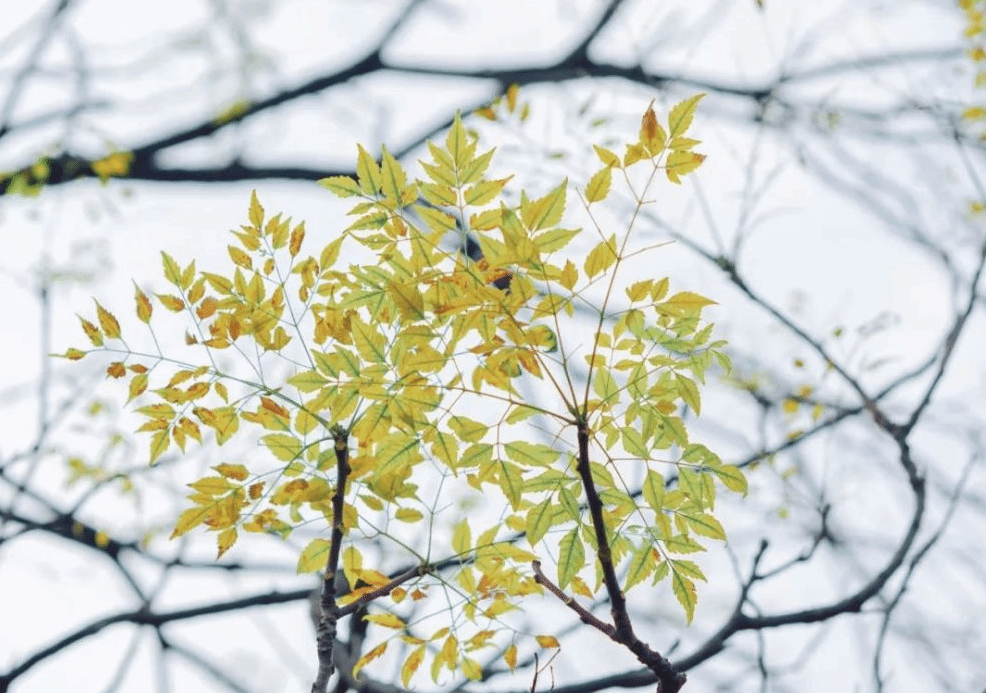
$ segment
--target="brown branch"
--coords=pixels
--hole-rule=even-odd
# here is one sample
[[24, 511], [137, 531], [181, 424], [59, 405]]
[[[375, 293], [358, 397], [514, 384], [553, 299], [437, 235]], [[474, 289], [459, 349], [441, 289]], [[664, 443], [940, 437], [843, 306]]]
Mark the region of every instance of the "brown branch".
[[348, 459], [348, 431], [337, 424], [332, 431], [337, 462], [337, 474], [336, 487], [332, 500], [332, 528], [329, 555], [327, 559], [320, 603], [321, 611], [317, 627], [317, 651], [319, 664], [316, 678], [311, 689], [312, 693], [326, 693], [329, 679], [335, 671], [333, 653], [339, 609], [336, 603], [335, 579], [340, 557], [343, 534], [343, 517], [346, 486], [351, 469]]

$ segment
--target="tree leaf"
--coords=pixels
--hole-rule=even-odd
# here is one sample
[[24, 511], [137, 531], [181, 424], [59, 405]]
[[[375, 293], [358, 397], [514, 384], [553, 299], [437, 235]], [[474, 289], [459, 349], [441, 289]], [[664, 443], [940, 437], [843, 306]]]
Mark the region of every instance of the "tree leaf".
[[331, 546], [331, 542], [323, 538], [315, 538], [308, 543], [300, 553], [296, 568], [298, 574], [310, 573], [325, 569]]
[[698, 102], [706, 95], [704, 93], [700, 93], [682, 101], [672, 108], [668, 118], [669, 126], [669, 135], [672, 139], [681, 136], [691, 125]]
[[612, 179], [612, 166], [606, 166], [594, 174], [590, 179], [585, 188], [585, 197], [587, 202], [591, 204], [602, 200], [606, 198], [610, 190]]
[[302, 442], [292, 435], [280, 433], [263, 436], [261, 440], [276, 458], [282, 461], [292, 461], [296, 459], [300, 456], [302, 449]]
[[558, 585], [560, 589], [565, 589], [572, 579], [585, 565], [585, 555], [583, 545], [578, 533], [578, 528], [574, 528], [565, 534], [559, 543], [558, 574]]

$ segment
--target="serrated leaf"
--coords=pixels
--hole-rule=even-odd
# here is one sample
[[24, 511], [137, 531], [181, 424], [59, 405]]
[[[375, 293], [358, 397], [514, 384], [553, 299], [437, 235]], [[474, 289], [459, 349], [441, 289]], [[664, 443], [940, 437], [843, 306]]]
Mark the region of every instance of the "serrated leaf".
[[181, 269], [177, 263], [168, 253], [161, 251], [163, 274], [167, 281], [176, 286], [180, 286], [181, 276]]
[[620, 430], [621, 434], [622, 445], [627, 452], [640, 459], [648, 459], [650, 455], [649, 451], [640, 432], [632, 427], [625, 427]]
[[608, 240], [598, 243], [588, 254], [584, 262], [584, 269], [587, 275], [592, 278], [609, 268], [617, 260], [615, 233]]
[[298, 574], [310, 573], [325, 569], [331, 546], [331, 541], [321, 538], [315, 538], [309, 542], [301, 552], [297, 563], [296, 570]]
[[583, 231], [580, 229], [571, 229], [554, 228], [545, 231], [534, 236], [533, 241], [538, 248], [543, 253], [551, 253], [562, 249], [567, 246], [572, 239]]
[[474, 185], [467, 188], [463, 193], [466, 204], [473, 206], [482, 206], [490, 202], [500, 195], [505, 185], [510, 179], [509, 177], [503, 179], [486, 181], [482, 181]]
[[620, 167], [621, 164], [619, 156], [607, 148], [597, 145], [592, 145], [597, 155], [603, 164], [610, 167]]
[[457, 435], [459, 439], [465, 442], [479, 442], [486, 434], [489, 429], [487, 425], [463, 416], [452, 416], [449, 420], [449, 428]]
[[574, 528], [565, 534], [559, 543], [558, 574], [558, 585], [560, 589], [565, 589], [572, 579], [585, 566], [585, 556], [583, 544], [578, 534], [578, 528]]
[[683, 135], [691, 125], [698, 102], [706, 95], [701, 93], [684, 100], [673, 107], [668, 117], [669, 127], [669, 135], [672, 139]]
[[196, 506], [185, 510], [181, 513], [169, 538], [174, 539], [183, 535], [206, 521], [212, 511], [211, 507], [203, 506]]
[[387, 628], [396, 629], [402, 629], [407, 625], [404, 621], [396, 615], [391, 613], [382, 613], [378, 614], [369, 614], [364, 616], [364, 620], [371, 623]]
[[746, 478], [742, 471], [737, 467], [730, 465], [722, 465], [724, 466], [713, 467], [712, 471], [726, 487], [733, 491], [746, 495], [748, 491], [748, 486]]
[[140, 373], [135, 375], [130, 381], [127, 401], [128, 403], [146, 391], [148, 384], [148, 373]]
[[655, 513], [659, 513], [663, 512], [664, 502], [665, 483], [661, 474], [652, 469], [648, 469], [642, 488], [642, 494], [645, 501]]
[[590, 179], [586, 186], [585, 193], [586, 201], [591, 204], [602, 200], [606, 198], [610, 190], [612, 179], [612, 166], [606, 166], [595, 173]]
[[553, 504], [550, 498], [528, 510], [526, 518], [525, 531], [526, 539], [532, 547], [543, 538], [552, 525], [552, 520], [554, 516], [554, 511]]
[[320, 179], [317, 183], [340, 197], [352, 197], [361, 193], [361, 189], [359, 184], [349, 176], [333, 176]]
[[543, 648], [559, 648], [560, 645], [556, 637], [549, 635], [536, 635], [535, 639], [539, 646]]
[[690, 624], [694, 616], [694, 612], [697, 601], [697, 591], [693, 581], [688, 579], [682, 572], [672, 569], [672, 589], [675, 596], [684, 610], [686, 618], [686, 622]]
[[635, 585], [646, 579], [653, 571], [656, 566], [656, 560], [653, 553], [653, 549], [649, 542], [645, 542], [635, 550], [628, 567], [625, 582], [624, 590], [628, 591]]
[[170, 445], [171, 438], [167, 429], [163, 429], [153, 434], [150, 445], [150, 458], [149, 463], [152, 464], [162, 455], [167, 451]]
[[294, 435], [279, 433], [266, 435], [261, 438], [262, 443], [267, 447], [276, 458], [282, 461], [292, 461], [298, 458], [302, 450], [302, 443]]
[[617, 396], [618, 390], [618, 385], [608, 369], [604, 366], [597, 369], [593, 377], [593, 390], [602, 400], [607, 401]]
[[707, 513], [699, 515], [685, 515], [688, 526], [699, 535], [719, 540], [725, 541], [727, 537], [724, 529], [721, 524], [715, 517]]
[[401, 681], [404, 688], [408, 688], [411, 679], [414, 674], [424, 659], [425, 655], [425, 644], [421, 644], [414, 649], [408, 656], [401, 668]]
[[358, 145], [357, 169], [358, 183], [359, 187], [366, 195], [374, 195], [381, 191], [381, 176], [380, 169], [375, 159], [360, 145]]
[[114, 339], [119, 339], [121, 335], [120, 325], [116, 318], [97, 301], [96, 303], [97, 316], [103, 333], [109, 338]]
[[217, 560], [223, 556], [235, 543], [238, 537], [238, 533], [236, 527], [228, 527], [219, 534], [217, 538]]
[[255, 227], [259, 228], [262, 226], [264, 218], [264, 209], [259, 202], [256, 190], [255, 188], [251, 193], [251, 198], [248, 216], [250, 223]]
[[557, 225], [561, 219], [565, 206], [566, 193], [568, 182], [566, 178], [563, 182], [543, 197], [521, 205], [521, 215], [526, 226], [532, 231]]
[[359, 659], [354, 666], [352, 672], [352, 678], [357, 679], [361, 669], [374, 660], [382, 656], [386, 651], [389, 641], [385, 641], [370, 650]]

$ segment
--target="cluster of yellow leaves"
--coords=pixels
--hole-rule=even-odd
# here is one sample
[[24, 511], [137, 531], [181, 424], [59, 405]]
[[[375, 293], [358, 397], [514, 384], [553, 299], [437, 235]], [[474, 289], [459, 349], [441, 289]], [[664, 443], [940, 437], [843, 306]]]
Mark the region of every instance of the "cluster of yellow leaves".
[[[211, 431], [220, 446], [236, 434], [242, 422], [263, 430], [260, 442], [281, 466], [276, 483], [244, 465], [221, 464], [189, 486], [191, 506], [178, 518], [173, 537], [202, 525], [217, 533], [220, 556], [235, 543], [239, 529], [285, 535], [313, 514], [332, 524], [334, 427], [341, 426], [352, 445], [342, 527], [351, 536], [360, 525], [362, 508], [411, 524], [427, 521], [415, 504], [422, 461], [440, 465], [481, 491], [497, 489], [510, 509], [503, 521], [474, 535], [467, 520], [457, 523], [449, 550], [465, 562], [455, 576], [464, 616], [477, 629], [470, 635], [445, 629], [423, 638], [395, 614], [373, 614], [370, 619], [414, 647], [401, 672], [406, 684], [430, 651], [433, 680], [445, 669], [480, 677], [480, 665], [466, 653], [492, 644], [492, 628], [525, 597], [541, 592], [528, 567], [544, 551], [557, 558], [559, 586], [593, 598], [601, 586], [596, 544], [568, 435], [583, 422], [592, 435], [592, 474], [605, 508], [614, 562], [626, 567], [625, 587], [667, 579], [690, 620], [696, 602], [694, 581], [705, 579], [696, 563], [679, 556], [704, 550], [697, 538], [725, 539], [713, 511], [716, 479], [735, 491], [746, 492], [744, 475], [689, 438], [680, 412], [701, 409], [699, 386], [711, 364], [729, 365], [701, 315], [710, 300], [689, 291], [670, 294], [668, 279], [646, 279], [614, 292], [633, 228], [602, 237], [578, 265], [561, 253], [583, 230], [562, 227], [568, 188], [567, 180], [537, 197], [521, 191], [518, 204], [509, 207], [499, 199], [510, 178], [487, 178], [494, 151], [479, 152], [477, 142], [457, 116], [442, 145], [429, 142], [423, 180], [414, 180], [385, 148], [379, 160], [359, 146], [355, 177], [323, 178], [321, 186], [354, 202], [352, 223], [315, 255], [304, 255], [305, 227], [266, 213], [256, 194], [228, 252], [232, 267], [226, 274], [201, 271], [162, 252], [163, 275], [174, 290], [155, 296], [164, 310], [188, 316], [187, 344], [203, 349], [204, 364], [181, 364], [160, 387], [149, 387], [150, 368], [127, 358], [109, 365], [108, 378], [129, 380], [129, 396], [153, 399], [135, 410], [146, 419], [139, 430], [151, 434], [150, 461]], [[638, 135], [622, 156], [597, 145], [602, 166], [581, 193], [587, 206], [603, 201], [611, 192], [613, 172], [644, 164], [676, 184], [704, 161], [687, 135], [700, 95], [673, 106], [665, 126], [648, 107]], [[235, 379], [216, 370], [210, 353], [249, 340], [252, 351], [283, 354], [290, 343], [296, 371], [281, 384], [255, 383], [252, 395], [232, 402], [225, 383]], [[590, 370], [583, 392], [575, 384], [558, 330], [591, 285], [601, 282], [609, 287], [598, 314], [616, 318], [578, 341]], [[129, 353], [116, 317], [97, 303], [95, 322], [79, 318], [92, 347]], [[387, 576], [366, 567], [352, 542], [342, 556], [353, 600], [387, 584]], [[519, 393], [520, 378], [538, 379], [564, 403], [561, 411], [549, 411]], [[330, 542], [316, 537], [300, 552], [298, 571], [311, 572], [324, 568]], [[535, 414], [559, 426], [554, 443], [528, 441], [525, 420]], [[466, 397], [502, 414], [495, 425], [469, 417], [455, 407]], [[466, 230], [483, 253], [476, 262], [447, 243]], [[146, 325], [155, 318], [152, 299], [137, 286], [134, 313]], [[374, 261], [340, 263], [348, 243]], [[643, 489], [627, 487], [624, 469], [642, 469]], [[525, 533], [531, 551], [501, 537], [508, 531]], [[363, 656], [360, 667], [384, 653], [387, 640]], [[516, 91], [507, 91], [507, 110], [517, 109]], [[510, 645], [503, 658], [513, 668], [517, 648]], [[582, 574], [591, 564], [597, 567], [594, 586]], [[674, 472], [678, 482], [668, 487], [662, 467]], [[558, 646], [551, 636], [538, 636], [541, 647]], [[408, 595], [400, 588], [390, 594], [396, 605]], [[70, 348], [65, 357], [80, 359], [88, 352]]]

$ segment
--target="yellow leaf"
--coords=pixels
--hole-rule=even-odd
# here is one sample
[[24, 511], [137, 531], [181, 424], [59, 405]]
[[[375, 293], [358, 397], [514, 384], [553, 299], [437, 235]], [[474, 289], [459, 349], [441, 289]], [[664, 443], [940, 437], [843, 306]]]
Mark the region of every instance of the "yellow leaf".
[[697, 601], [697, 592], [693, 581], [689, 579], [683, 574], [672, 566], [672, 586], [673, 592], [685, 612], [687, 623], [691, 623]]
[[148, 375], [145, 373], [141, 373], [134, 376], [129, 383], [128, 403], [140, 395], [147, 389], [148, 383]]
[[171, 283], [176, 286], [180, 286], [181, 276], [181, 269], [177, 263], [168, 253], [161, 251], [163, 271], [164, 277]]
[[217, 560], [223, 556], [235, 543], [238, 535], [236, 527], [229, 527], [221, 532], [217, 538], [217, 544], [218, 548], [217, 555]]
[[521, 204], [521, 215], [526, 226], [532, 231], [556, 225], [560, 221], [565, 208], [566, 192], [568, 182], [566, 178], [563, 182], [542, 198]]
[[612, 167], [620, 167], [621, 163], [618, 155], [606, 148], [598, 145], [592, 145], [595, 151], [604, 165]]
[[505, 662], [512, 672], [515, 669], [517, 664], [518, 650], [515, 644], [511, 644], [505, 649], [503, 657]]
[[148, 296], [134, 283], [135, 291], [136, 313], [139, 319], [145, 323], [149, 323], [152, 315], [152, 305]]
[[362, 571], [362, 557], [357, 548], [353, 546], [349, 546], [342, 552], [342, 565], [344, 574], [351, 589], [355, 587]]
[[104, 342], [103, 336], [99, 329], [91, 322], [77, 315], [79, 319], [84, 332], [94, 346], [102, 346]]
[[379, 658], [385, 653], [389, 641], [384, 641], [384, 642], [370, 650], [357, 661], [352, 670], [352, 675], [354, 679], [358, 678], [358, 674], [362, 668], [375, 659]]
[[461, 663], [461, 670], [467, 679], [474, 680], [481, 680], [483, 675], [482, 668], [476, 660], [468, 657], [464, 657]]
[[684, 100], [672, 108], [668, 119], [671, 139], [683, 135], [691, 125], [698, 102], [704, 97], [705, 93], [701, 93]]
[[178, 297], [171, 295], [156, 294], [159, 301], [169, 310], [173, 312], [180, 312], [185, 308], [185, 304], [183, 300]]
[[251, 199], [248, 217], [250, 222], [254, 227], [259, 228], [263, 225], [264, 217], [264, 209], [259, 202], [256, 190], [255, 188], [251, 194]]
[[381, 191], [381, 176], [380, 169], [375, 159], [360, 145], [358, 145], [357, 172], [359, 186], [364, 193], [368, 195], [374, 195]]
[[297, 563], [296, 570], [297, 574], [309, 573], [324, 569], [326, 565], [331, 545], [329, 540], [321, 538], [315, 538], [307, 544], [301, 552]]
[[361, 189], [358, 183], [348, 176], [334, 176], [321, 179], [317, 183], [340, 197], [349, 197], [361, 194]]
[[584, 262], [584, 269], [588, 277], [592, 278], [605, 271], [614, 264], [617, 258], [616, 249], [616, 237], [614, 233], [607, 241], [603, 241], [597, 244], [588, 254]]
[[540, 646], [544, 648], [558, 648], [561, 646], [555, 636], [547, 635], [536, 635], [535, 639]]
[[404, 621], [393, 613], [383, 613], [381, 614], [369, 614], [363, 617], [365, 621], [388, 628], [395, 629], [403, 629], [406, 625]]
[[388, 293], [394, 301], [402, 318], [406, 320], [421, 320], [425, 318], [424, 305], [424, 298], [416, 285], [401, 281], [390, 280], [387, 285]]
[[196, 506], [195, 507], [187, 509], [181, 513], [169, 538], [174, 539], [183, 535], [192, 529], [206, 521], [212, 510], [209, 506]]
[[121, 336], [120, 326], [116, 318], [97, 301], [95, 300], [98, 319], [102, 330], [108, 338], [115, 339], [119, 339]]
[[291, 257], [295, 257], [300, 251], [305, 235], [305, 227], [304, 222], [300, 222], [294, 229], [291, 234], [289, 244], [289, 252]]
[[402, 167], [384, 146], [382, 149], [381, 182], [381, 190], [386, 198], [394, 202], [396, 206], [401, 206], [402, 193], [406, 185], [406, 175]]
[[404, 522], [413, 523], [422, 519], [423, 515], [419, 510], [403, 507], [397, 510], [395, 514], [396, 519]]
[[612, 174], [612, 167], [606, 166], [595, 173], [590, 179], [585, 190], [585, 196], [586, 200], [589, 204], [605, 199], [609, 192], [611, 186]]
[[694, 171], [706, 159], [705, 155], [689, 151], [678, 150], [671, 153], [666, 162], [666, 174], [669, 180], [674, 183], [680, 183], [680, 177]]
[[302, 443], [294, 435], [277, 433], [264, 436], [261, 440], [277, 459], [290, 462], [294, 460], [301, 454], [302, 448]]
[[640, 141], [645, 144], [656, 139], [658, 126], [657, 121], [656, 114], [652, 106], [649, 106], [642, 118], [641, 126], [639, 136]]
[[252, 260], [246, 252], [235, 246], [229, 244], [228, 249], [228, 254], [235, 265], [248, 269], [253, 269]]
[[238, 481], [242, 481], [248, 478], [249, 472], [247, 468], [241, 464], [236, 464], [222, 463], [211, 468], [223, 477]]
[[80, 360], [86, 356], [87, 352], [74, 348], [70, 348], [66, 350], [65, 354], [59, 355], [59, 356], [75, 361]]
[[412, 677], [424, 659], [425, 653], [425, 645], [421, 644], [412, 651], [405, 661], [401, 668], [401, 681], [403, 686], [407, 688]]
[[171, 440], [167, 429], [163, 429], [155, 433], [152, 437], [150, 445], [150, 458], [149, 463], [152, 464], [169, 448]]

